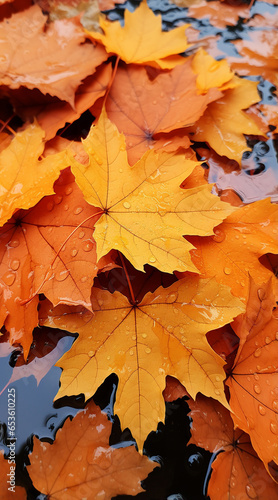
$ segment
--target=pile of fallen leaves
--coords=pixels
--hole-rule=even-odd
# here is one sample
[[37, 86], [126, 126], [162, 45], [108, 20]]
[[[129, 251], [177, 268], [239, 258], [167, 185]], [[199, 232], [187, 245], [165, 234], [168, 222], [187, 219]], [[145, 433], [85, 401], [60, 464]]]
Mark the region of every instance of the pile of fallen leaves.
[[[186, 396], [190, 407], [192, 443], [213, 452], [212, 474], [207, 487], [211, 500], [277, 498], [278, 434], [278, 339], [276, 270], [278, 249], [278, 207], [268, 198], [244, 205], [233, 189], [220, 189], [209, 184], [201, 162], [223, 170], [235, 179], [241, 177], [242, 160], [251, 149], [246, 141], [253, 138], [264, 143], [275, 136], [278, 106], [261, 104], [257, 80], [248, 75], [261, 75], [275, 86], [277, 82], [277, 52], [278, 38], [274, 19], [255, 16], [249, 21], [256, 27], [267, 24], [267, 31], [255, 30], [250, 40], [233, 42], [241, 56], [217, 60], [217, 37], [198, 40], [196, 30], [184, 23], [167, 32], [162, 30], [161, 18], [143, 1], [132, 13], [125, 9], [124, 26], [99, 14], [96, 2], [56, 1], [2, 1], [0, 7], [1, 24], [0, 91], [1, 95], [0, 262], [0, 314], [3, 337], [22, 349], [27, 364], [35, 326], [41, 325], [79, 334], [71, 348], [56, 364], [62, 368], [60, 389], [55, 399], [82, 393], [88, 401], [111, 373], [118, 375], [115, 409], [123, 428], [129, 428], [139, 447], [109, 447], [111, 424], [92, 400], [73, 420], [67, 420], [51, 445], [36, 438], [27, 469], [35, 488], [49, 498], [109, 499], [118, 494], [134, 495], [142, 490], [140, 483], [158, 464], [141, 454], [148, 434], [164, 419], [165, 402]], [[249, 5], [202, 1], [187, 5], [191, 17], [208, 17], [219, 29], [241, 18], [248, 22]], [[66, 130], [82, 116], [90, 117], [91, 130], [77, 130], [72, 141], [66, 138]], [[5, 477], [9, 470], [7, 456], [1, 455], [1, 499], [10, 498]], [[100, 1], [101, 10], [113, 8], [113, 2]], [[17, 498], [26, 498], [25, 489], [16, 486]]]

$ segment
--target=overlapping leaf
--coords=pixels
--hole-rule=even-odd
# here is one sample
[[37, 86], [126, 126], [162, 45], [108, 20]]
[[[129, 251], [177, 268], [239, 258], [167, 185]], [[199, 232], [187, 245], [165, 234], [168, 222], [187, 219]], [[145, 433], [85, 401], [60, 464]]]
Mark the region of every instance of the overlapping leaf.
[[86, 166], [71, 159], [71, 167], [77, 182], [89, 204], [100, 208], [102, 215], [95, 225], [94, 237], [97, 243], [97, 251], [98, 259], [114, 248], [121, 251], [137, 269], [143, 269], [143, 265], [147, 263], [155, 264], [157, 268], [165, 272], [188, 270], [196, 272], [196, 268], [192, 265], [189, 251], [192, 247], [183, 237], [183, 235], [194, 234], [204, 235], [211, 234], [215, 226], [234, 210], [231, 206], [222, 202], [210, 193], [210, 187], [205, 185], [194, 189], [182, 190], [179, 186], [193, 170], [197, 162], [185, 159], [184, 155], [163, 153], [156, 156], [151, 150], [132, 168], [128, 165], [124, 139], [103, 112], [97, 125], [93, 127], [83, 144], [90, 159]]
[[33, 206], [45, 195], [53, 194], [53, 184], [59, 176], [61, 170], [68, 166], [67, 160], [64, 153], [57, 154], [41, 160], [38, 159], [43, 154], [44, 146], [43, 139], [45, 134], [43, 130], [34, 123], [23, 131], [16, 134], [10, 145], [1, 152], [0, 157], [0, 225], [2, 226], [13, 214], [19, 208], [27, 209]]
[[134, 446], [115, 449], [109, 446], [109, 440], [112, 424], [94, 403], [90, 401], [85, 410], [75, 416], [71, 422], [69, 418], [58, 432], [53, 444], [41, 442], [34, 436], [34, 447], [30, 459], [31, 464], [27, 469], [36, 488], [47, 496], [48, 500], [57, 499], [69, 500], [73, 498], [80, 500], [87, 498], [99, 498], [103, 500], [108, 500], [119, 494], [127, 494], [134, 495], [142, 491], [140, 483], [153, 469], [156, 464], [152, 462], [146, 457], [139, 455]]
[[119, 377], [119, 383], [115, 411], [119, 414], [123, 427], [129, 427], [138, 443], [140, 450], [148, 433], [156, 428], [158, 422], [164, 418], [164, 406], [162, 394], [166, 374], [175, 376], [186, 386], [193, 397], [199, 391], [218, 399], [226, 405], [223, 389], [223, 361], [210, 347], [206, 340], [205, 333], [228, 322], [243, 309], [239, 300], [231, 296], [229, 290], [224, 286], [219, 285], [213, 280], [200, 281], [197, 277], [176, 282], [169, 288], [159, 288], [153, 293], [148, 293], [139, 304], [130, 303], [126, 297], [116, 291], [112, 296], [109, 292], [92, 288], [92, 307], [95, 315], [75, 313], [63, 305], [53, 310], [44, 304], [40, 313], [41, 323], [80, 333], [79, 337], [69, 352], [64, 355], [58, 363], [63, 369], [58, 397], [83, 392], [86, 398], [91, 397], [99, 386], [109, 374], [115, 372]]
[[240, 346], [231, 375], [228, 380], [231, 396], [230, 403], [233, 411], [232, 416], [234, 423], [250, 434], [252, 445], [267, 467], [271, 460], [278, 464], [278, 366], [277, 362], [278, 356], [278, 324], [277, 311], [272, 312], [275, 301], [273, 295], [271, 283], [256, 285], [251, 281], [250, 294], [245, 315], [235, 326], [235, 330], [240, 339]]
[[244, 498], [262, 500], [268, 497], [275, 498], [277, 494], [277, 484], [273, 482], [251, 445], [249, 436], [240, 429], [234, 430], [233, 422], [229, 413], [226, 409], [217, 402], [203, 397], [200, 394], [195, 401], [190, 400], [189, 405], [191, 409], [190, 415], [193, 420], [191, 429], [192, 437], [190, 442], [209, 450], [217, 456], [212, 464], [212, 475], [208, 485], [208, 496], [214, 500], [221, 500], [231, 498]]
[[22, 13], [17, 13], [7, 20], [3, 21], [0, 26], [1, 32], [1, 51], [3, 55], [0, 64], [0, 84], [15, 89], [24, 86], [30, 89], [38, 88], [44, 94], [50, 94], [68, 102], [74, 107], [74, 95], [75, 91], [83, 79], [94, 72], [95, 68], [108, 57], [101, 45], [95, 47], [91, 44], [84, 44], [85, 36], [77, 20], [62, 20], [53, 22], [45, 28], [46, 18], [38, 6], [34, 5]]
[[118, 21], [112, 22], [108, 21], [104, 17], [100, 19], [100, 26], [105, 33], [88, 32], [88, 35], [94, 40], [100, 41], [105, 47], [108, 53], [117, 54], [121, 59], [127, 63], [145, 64], [166, 69], [174, 68], [178, 64], [183, 64], [183, 57], [176, 55], [184, 52], [189, 47], [185, 33], [185, 30], [188, 25], [184, 25], [174, 29], [169, 32], [162, 32], [160, 15], [156, 16], [148, 6], [146, 0], [143, 0], [137, 9], [132, 13], [125, 9], [125, 24], [123, 28]]

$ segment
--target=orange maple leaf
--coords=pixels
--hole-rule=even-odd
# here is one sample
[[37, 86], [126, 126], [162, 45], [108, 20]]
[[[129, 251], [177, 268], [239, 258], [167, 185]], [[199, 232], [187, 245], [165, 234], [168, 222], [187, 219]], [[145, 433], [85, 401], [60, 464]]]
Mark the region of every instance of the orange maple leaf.
[[[7, 488], [12, 487], [7, 482], [14, 476], [7, 476], [10, 474], [15, 473], [15, 466], [16, 468], [15, 462], [9, 463], [8, 459], [4, 459], [4, 451], [0, 450], [0, 496], [1, 500], [11, 500], [15, 498], [15, 496], [17, 500], [26, 500], [27, 496], [25, 488], [16, 485], [14, 490], [10, 490]], [[14, 467], [13, 471], [10, 467]]]
[[[2, 297], [0, 313], [0, 320], [10, 332], [11, 343], [18, 342], [22, 344], [26, 358], [32, 339], [32, 330], [37, 324], [37, 293], [43, 293], [54, 303], [80, 304], [90, 308], [90, 290], [98, 270], [96, 259], [95, 243], [93, 236], [94, 214], [97, 210], [86, 203], [74, 181], [72, 174], [66, 169], [55, 186], [56, 194], [42, 199], [34, 208], [27, 211], [19, 211], [1, 228], [0, 235], [0, 290]], [[21, 301], [27, 301], [26, 305], [21, 305]], [[34, 296], [35, 300], [29, 301]]]
[[68, 102], [74, 108], [74, 97], [75, 91], [83, 79], [94, 72], [97, 66], [107, 59], [107, 55], [102, 46], [89, 44], [84, 44], [85, 35], [77, 19], [73, 20], [58, 20], [45, 27], [46, 18], [38, 6], [34, 5], [22, 13], [17, 13], [0, 24], [1, 34], [1, 48], [3, 55], [0, 62], [0, 84], [5, 85], [13, 89], [17, 89], [22, 86], [32, 89], [37, 88], [44, 94], [50, 94]]
[[213, 452], [212, 474], [208, 484], [208, 496], [214, 500], [222, 500], [225, 498], [237, 498], [256, 499], [275, 498], [277, 494], [277, 484], [273, 481], [251, 445], [249, 436], [240, 429], [234, 430], [233, 421], [228, 411], [216, 401], [206, 398], [202, 395], [198, 395], [196, 401], [190, 400], [188, 403], [191, 410], [190, 415], [193, 420], [191, 427], [192, 438], [189, 442]]
[[65, 306], [59, 306], [52, 310], [45, 300], [40, 311], [41, 323], [74, 332], [78, 331], [79, 337], [70, 350], [61, 359], [58, 365], [62, 367], [61, 388], [56, 398], [66, 395], [84, 393], [86, 398], [91, 397], [99, 386], [110, 373], [118, 373], [119, 381], [115, 410], [119, 415], [123, 427], [129, 427], [138, 443], [139, 449], [142, 449], [144, 440], [149, 432], [156, 429], [158, 422], [164, 419], [164, 404], [162, 394], [166, 373], [175, 376], [186, 386], [193, 397], [200, 391], [217, 399], [226, 404], [223, 388], [224, 373], [223, 368], [224, 361], [210, 348], [205, 336], [206, 332], [227, 323], [243, 309], [239, 300], [231, 296], [227, 288], [218, 284], [213, 280], [200, 280], [197, 276], [176, 282], [167, 289], [160, 287], [153, 293], [147, 293], [138, 305], [135, 299], [130, 301], [123, 295], [118, 292], [111, 293], [96, 288], [92, 288], [92, 305], [94, 316], [88, 311], [82, 315]]
[[277, 206], [266, 199], [243, 207], [239, 207], [236, 212], [227, 217], [225, 221], [214, 230], [215, 236], [204, 238], [188, 238], [197, 249], [191, 251], [192, 260], [203, 276], [215, 276], [218, 281], [231, 287], [232, 293], [243, 300], [246, 300], [248, 294], [249, 272], [256, 281], [261, 282], [273, 275], [272, 270], [262, 264], [259, 259], [267, 253], [278, 254], [277, 224], [278, 211]]
[[257, 286], [251, 279], [250, 293], [245, 316], [235, 323], [235, 331], [240, 339], [240, 346], [227, 384], [230, 389], [230, 404], [233, 411], [232, 416], [235, 424], [249, 434], [254, 448], [266, 467], [272, 460], [278, 465], [278, 393], [277, 389], [278, 383], [278, 318], [277, 311], [271, 312], [276, 304], [273, 295], [271, 282]]
[[[174, 132], [173, 136], [164, 135], [161, 138], [158, 134], [172, 131], [176, 129], [190, 125], [197, 121], [204, 112], [210, 102], [222, 96], [217, 88], [210, 89], [206, 95], [197, 95], [196, 78], [191, 68], [191, 59], [187, 59], [183, 64], [174, 68], [171, 72], [159, 74], [155, 79], [150, 80], [146, 68], [133, 65], [122, 66], [118, 68], [116, 76], [106, 102], [106, 108], [108, 116], [116, 125], [119, 131], [125, 134], [129, 161], [133, 165], [149, 148], [162, 149], [167, 147], [170, 140], [172, 144], [172, 151], [178, 148], [179, 144], [175, 147], [176, 138]], [[186, 149], [191, 143], [183, 130], [183, 144]]]
[[68, 419], [57, 433], [53, 444], [42, 442], [35, 437], [33, 451], [29, 458], [31, 463], [28, 467], [28, 471], [35, 487], [41, 492], [47, 495], [48, 500], [56, 499], [67, 500], [74, 498], [78, 500], [97, 498], [103, 490], [102, 499], [107, 500], [119, 494], [134, 495], [143, 491], [139, 483], [154, 469], [157, 464], [153, 463], [147, 457], [139, 455], [134, 446], [115, 448], [109, 446], [109, 437], [111, 432], [112, 424], [98, 406], [91, 400], [83, 411], [76, 415], [72, 421]]

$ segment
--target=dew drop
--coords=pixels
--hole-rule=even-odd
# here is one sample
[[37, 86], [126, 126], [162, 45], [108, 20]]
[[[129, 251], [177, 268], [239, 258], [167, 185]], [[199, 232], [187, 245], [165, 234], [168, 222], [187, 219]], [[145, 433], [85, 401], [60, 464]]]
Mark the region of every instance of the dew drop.
[[231, 269], [227, 267], [224, 268], [224, 272], [226, 275], [230, 275], [231, 273]]
[[145, 333], [143, 333], [142, 336], [144, 339], [147, 338], [147, 334]]
[[151, 349], [148, 347], [146, 347], [145, 350], [146, 353], [149, 354], [151, 353]]
[[264, 416], [266, 414], [266, 410], [264, 406], [260, 405], [258, 406], [258, 410], [260, 414], [260, 415]]
[[78, 236], [81, 240], [85, 235], [85, 232], [84, 231], [80, 231], [78, 235]]
[[156, 99], [155, 101], [154, 99], [152, 102], [153, 105], [156, 105], [157, 103]]
[[14, 283], [16, 276], [16, 274], [14, 273], [8, 272], [4, 274], [2, 280], [3, 278], [4, 283], [8, 286], [10, 286]]
[[54, 199], [55, 204], [57, 205], [61, 203], [63, 199], [63, 197], [59, 195], [57, 195]]
[[129, 353], [131, 357], [134, 353], [134, 352], [131, 348], [129, 352]]
[[231, 488], [235, 488], [236, 484], [236, 482], [234, 478], [231, 478], [230, 485]]
[[261, 387], [257, 384], [255, 384], [253, 388], [255, 393], [258, 394], [262, 393], [261, 392]]
[[215, 233], [213, 237], [213, 240], [217, 242], [221, 242], [225, 240], [226, 235], [225, 234], [222, 230], [219, 229], [215, 229], [214, 233]]
[[84, 242], [83, 246], [83, 250], [86, 252], [90, 252], [93, 248], [94, 244], [93, 246], [93, 242], [87, 240], [87, 241]]
[[173, 326], [172, 325], [168, 325], [167, 328], [166, 328], [169, 333], [171, 333], [173, 330]]
[[124, 208], [129, 209], [131, 206], [129, 202], [125, 201], [123, 204]]
[[268, 336], [265, 337], [265, 342], [266, 344], [270, 344], [271, 342], [271, 338]]
[[54, 206], [54, 203], [51, 201], [47, 203], [46, 208], [48, 212], [49, 210], [49, 212], [53, 210]]
[[123, 173], [123, 169], [121, 167], [119, 170], [120, 173]]
[[71, 256], [74, 257], [77, 255], [78, 251], [77, 249], [73, 249], [71, 252]]
[[81, 279], [81, 282], [84, 283], [87, 281], [88, 277], [87, 276], [83, 276]]
[[71, 186], [67, 186], [65, 189], [65, 195], [70, 195], [72, 192], [72, 187]]
[[215, 388], [214, 393], [219, 396], [220, 394], [220, 392], [217, 388], [216, 390]]
[[261, 301], [265, 299], [266, 297], [266, 293], [264, 289], [260, 288], [259, 288], [257, 292], [258, 297]]
[[261, 354], [261, 348], [257, 348], [254, 353], [254, 357], [258, 358]]
[[92, 350], [88, 352], [88, 355], [91, 357], [93, 357], [95, 353], [94, 354], [94, 350], [93, 352]]
[[154, 257], [150, 257], [149, 260], [149, 262], [154, 263], [156, 262], [156, 258]]
[[110, 355], [108, 355], [107, 358], [108, 362], [111, 358]]
[[257, 498], [257, 494], [253, 486], [247, 484], [246, 488], [246, 492], [247, 494], [250, 499], [254, 499]]
[[278, 400], [274, 400], [272, 404], [274, 410], [278, 410]]
[[14, 239], [10, 241], [9, 246], [13, 248], [17, 248], [18, 247], [20, 243], [19, 244], [19, 240], [15, 239]]
[[80, 214], [83, 210], [83, 207], [79, 207], [81, 206], [77, 207], [76, 207], [74, 211], [75, 216], [76, 215]]
[[219, 376], [216, 376], [215, 379], [218, 383], [220, 380], [221, 380]]
[[257, 382], [259, 379], [259, 375], [256, 373], [254, 373], [254, 378]]
[[12, 261], [10, 265], [11, 269], [15, 271], [19, 268], [20, 264], [20, 261], [16, 259]]
[[278, 433], [278, 426], [276, 422], [270, 422], [270, 429], [272, 433], [277, 435]]
[[243, 288], [245, 285], [245, 283], [243, 281], [240, 283]]
[[69, 207], [69, 205], [67, 204], [64, 205], [64, 210], [67, 211], [68, 211]]
[[69, 274], [69, 270], [66, 269], [66, 270], [61, 271], [56, 273], [55, 275], [55, 279], [60, 282], [65, 280], [68, 276]]

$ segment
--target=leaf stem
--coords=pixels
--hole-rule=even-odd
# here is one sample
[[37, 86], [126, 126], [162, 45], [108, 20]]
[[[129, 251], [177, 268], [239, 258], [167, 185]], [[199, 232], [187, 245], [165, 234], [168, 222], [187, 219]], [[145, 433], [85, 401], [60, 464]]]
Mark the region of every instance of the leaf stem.
[[118, 251], [121, 261], [126, 277], [130, 293], [132, 302], [134, 306], [136, 303], [136, 301], [133, 290], [129, 276], [124, 260], [122, 254], [119, 252]]

